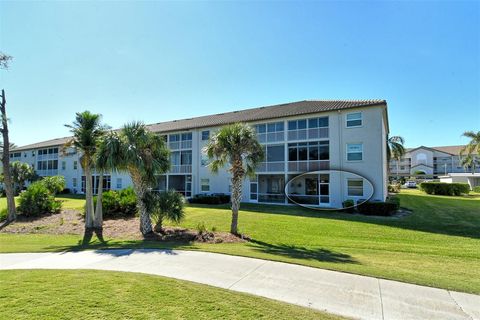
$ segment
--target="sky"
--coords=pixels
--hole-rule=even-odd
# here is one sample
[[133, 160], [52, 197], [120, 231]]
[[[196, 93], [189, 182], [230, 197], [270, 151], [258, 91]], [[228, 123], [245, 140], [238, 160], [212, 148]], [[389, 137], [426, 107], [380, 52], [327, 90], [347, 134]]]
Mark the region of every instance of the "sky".
[[22, 145], [70, 135], [64, 124], [74, 121], [75, 112], [86, 110], [102, 114], [104, 122], [115, 128], [133, 120], [152, 123], [308, 99], [387, 99], [391, 135], [403, 135], [408, 147], [454, 145], [468, 142], [460, 135], [467, 130], [480, 131], [480, 2], [415, 1], [293, 2], [153, 2], [124, 1], [120, 2], [18, 2], [0, 1], [0, 50], [14, 57], [8, 70], [0, 70], [0, 87], [6, 90], [11, 142]]

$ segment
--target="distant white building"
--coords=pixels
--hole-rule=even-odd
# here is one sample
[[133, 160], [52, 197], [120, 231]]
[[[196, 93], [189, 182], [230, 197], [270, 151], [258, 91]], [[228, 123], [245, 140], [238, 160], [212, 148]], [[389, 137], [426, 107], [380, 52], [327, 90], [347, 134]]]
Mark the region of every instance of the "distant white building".
[[[345, 199], [359, 199], [373, 194], [373, 199], [385, 200], [387, 193], [386, 137], [388, 133], [387, 105], [385, 100], [359, 100], [355, 101], [302, 101], [193, 118], [152, 124], [147, 128], [165, 137], [171, 152], [171, 169], [167, 174], [158, 176], [158, 190], [173, 188], [187, 197], [203, 193], [230, 193], [230, 175], [224, 170], [213, 176], [208, 167], [208, 160], [202, 149], [213, 132], [223, 125], [239, 122], [248, 123], [256, 128], [258, 138], [265, 149], [266, 159], [257, 169], [256, 179], [248, 179], [244, 185], [243, 202], [273, 203], [288, 204], [288, 200], [284, 193], [285, 184], [294, 177], [308, 171], [335, 169], [344, 170], [358, 174], [370, 181], [371, 185], [362, 179], [350, 174], [324, 172], [303, 177], [295, 184], [295, 195], [308, 197], [308, 204], [329, 207], [340, 207]], [[68, 141], [67, 137], [37, 143], [17, 148], [11, 152], [11, 161], [17, 160], [31, 164], [40, 176], [65, 175], [68, 188], [76, 193], [83, 193], [85, 188], [85, 177], [79, 162], [79, 154], [72, 148], [65, 155], [60, 152], [62, 145]], [[121, 189], [131, 185], [131, 180], [127, 174], [112, 173], [104, 178], [105, 189]], [[94, 190], [98, 184], [98, 175], [94, 175]]]
[[[421, 147], [407, 149], [403, 158], [397, 163], [397, 161], [393, 159], [390, 160], [389, 168], [390, 176], [394, 177], [398, 176], [403, 177], [407, 177], [418, 174], [421, 174], [427, 177], [436, 178], [447, 175], [451, 173], [471, 173], [471, 171], [464, 168], [461, 164], [461, 158], [459, 154], [461, 150], [464, 146], [449, 146], [431, 147], [419, 146]], [[480, 172], [480, 161], [476, 168], [476, 172]]]
[[475, 187], [480, 186], [480, 173], [450, 173], [447, 175], [443, 176], [439, 176], [440, 182], [453, 183], [467, 183], [470, 187], [471, 190]]

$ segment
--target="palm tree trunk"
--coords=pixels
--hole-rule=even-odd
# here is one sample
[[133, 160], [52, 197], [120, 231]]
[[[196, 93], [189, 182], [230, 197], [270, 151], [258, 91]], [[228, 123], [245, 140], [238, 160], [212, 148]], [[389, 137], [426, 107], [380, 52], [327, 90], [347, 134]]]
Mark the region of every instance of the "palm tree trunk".
[[399, 176], [399, 162], [398, 164], [399, 160], [396, 161], [396, 166], [397, 178], [397, 182], [398, 184]]
[[86, 204], [85, 225], [85, 230], [92, 229], [93, 227], [93, 213], [94, 209], [93, 202], [92, 178], [92, 174], [91, 169], [88, 164], [87, 164], [84, 169], [86, 182], [86, 187], [85, 191], [86, 197]]
[[151, 234], [153, 231], [151, 220], [145, 204], [144, 202], [144, 198], [147, 191], [147, 188], [143, 182], [140, 175], [136, 172], [131, 172], [131, 175], [134, 189], [137, 199], [137, 208], [139, 213], [140, 219], [140, 230], [143, 235]]
[[10, 146], [8, 124], [8, 119], [6, 113], [6, 97], [5, 92], [2, 88], [1, 95], [0, 107], [1, 119], [1, 130], [3, 141], [3, 151], [2, 160], [4, 179], [4, 185], [7, 201], [7, 211], [8, 209], [7, 221], [14, 221], [16, 218], [16, 210], [14, 196], [14, 188], [12, 178], [10, 172], [10, 157], [9, 159], [10, 151], [9, 153]]
[[242, 177], [234, 174], [232, 178], [232, 184], [231, 205], [232, 213], [231, 228], [230, 232], [233, 234], [237, 235], [238, 233], [238, 217], [242, 195]]
[[94, 220], [93, 224], [95, 229], [102, 229], [103, 225], [103, 210], [102, 206], [103, 194], [103, 180], [104, 176], [103, 172], [101, 172], [99, 177], [99, 181], [97, 195], [97, 199], [96, 208], [94, 216]]

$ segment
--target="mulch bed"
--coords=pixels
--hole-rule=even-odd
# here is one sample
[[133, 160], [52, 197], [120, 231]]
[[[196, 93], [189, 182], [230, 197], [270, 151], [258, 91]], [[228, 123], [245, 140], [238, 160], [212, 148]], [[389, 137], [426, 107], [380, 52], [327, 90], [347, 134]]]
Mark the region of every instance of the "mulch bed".
[[[178, 227], [165, 227], [161, 233], [153, 233], [145, 238], [141, 233], [139, 229], [140, 222], [138, 217], [130, 218], [118, 218], [105, 220], [103, 226], [103, 237], [110, 238], [134, 240], [147, 240], [169, 242], [167, 241], [188, 242], [217, 243], [227, 243], [244, 242], [249, 239], [235, 236], [229, 233], [221, 232], [204, 232], [200, 233], [195, 230]], [[3, 228], [0, 232], [4, 233], [27, 234], [65, 234], [84, 235], [84, 221], [82, 216], [78, 211], [72, 210], [63, 210], [61, 213], [36, 217], [27, 217], [19, 215], [14, 223], [9, 224]]]

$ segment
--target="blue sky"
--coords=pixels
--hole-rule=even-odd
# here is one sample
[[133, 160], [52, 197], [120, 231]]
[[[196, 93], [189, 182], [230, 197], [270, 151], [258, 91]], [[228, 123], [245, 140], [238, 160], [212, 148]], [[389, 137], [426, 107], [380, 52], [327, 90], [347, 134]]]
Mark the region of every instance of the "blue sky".
[[0, 87], [6, 88], [12, 141], [20, 145], [69, 135], [63, 124], [72, 122], [76, 111], [89, 110], [103, 114], [105, 122], [115, 128], [132, 119], [151, 123], [306, 99], [362, 99], [379, 98], [388, 100], [391, 134], [405, 136], [407, 146], [429, 145], [433, 146], [465, 143], [460, 134], [466, 130], [480, 130], [480, 2], [197, 2], [193, 3], [137, 2], [2, 2], [0, 6], [0, 50], [14, 56], [10, 69], [0, 72]]

